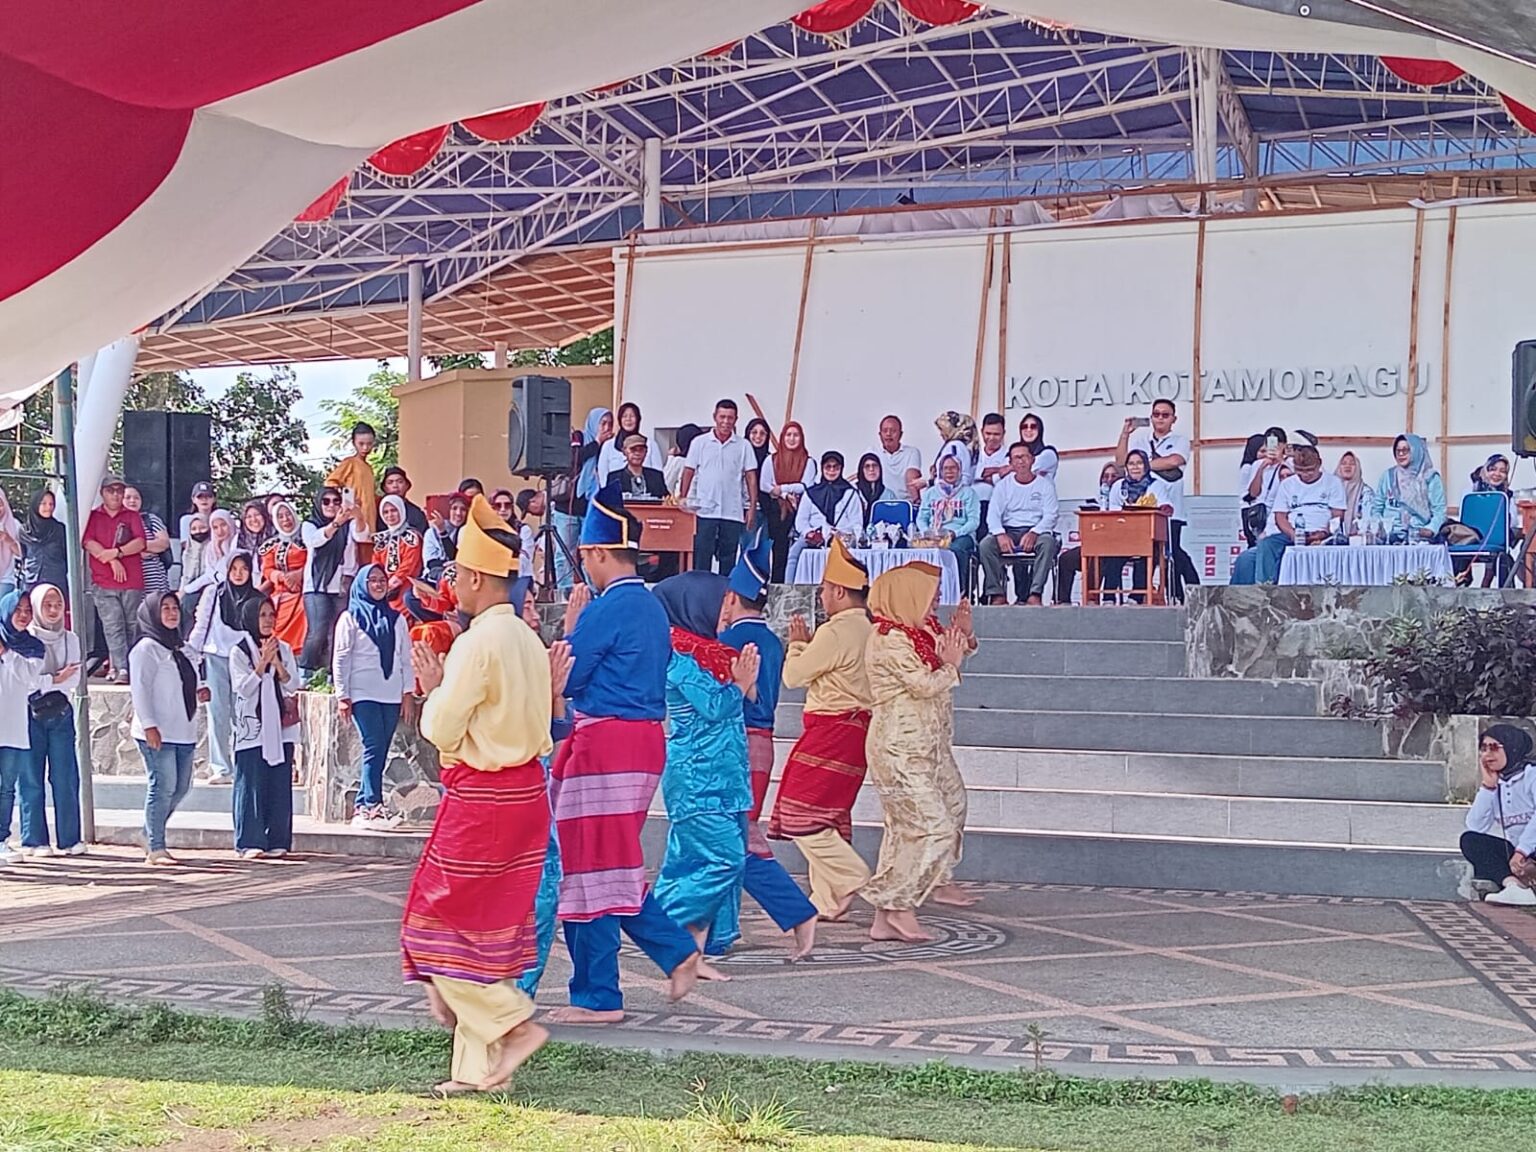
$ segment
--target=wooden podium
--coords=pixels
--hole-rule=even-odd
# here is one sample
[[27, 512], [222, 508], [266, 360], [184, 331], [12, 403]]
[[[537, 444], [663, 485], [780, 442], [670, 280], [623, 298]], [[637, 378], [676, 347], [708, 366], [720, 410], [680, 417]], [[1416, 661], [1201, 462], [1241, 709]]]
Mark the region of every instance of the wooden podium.
[[641, 524], [640, 552], [644, 553], [675, 554], [679, 559], [679, 572], [691, 570], [697, 516], [694, 511], [683, 506], [645, 501], [625, 501], [625, 507]]
[[1117, 511], [1081, 511], [1078, 515], [1081, 556], [1085, 581], [1083, 601], [1086, 605], [1092, 597], [1102, 604], [1102, 561], [1109, 558], [1145, 559], [1148, 585], [1154, 585], [1154, 573], [1161, 577], [1154, 586], [1122, 588], [1121, 592], [1145, 594], [1149, 604], [1166, 604], [1167, 556], [1171, 511], [1163, 508], [1125, 508]]

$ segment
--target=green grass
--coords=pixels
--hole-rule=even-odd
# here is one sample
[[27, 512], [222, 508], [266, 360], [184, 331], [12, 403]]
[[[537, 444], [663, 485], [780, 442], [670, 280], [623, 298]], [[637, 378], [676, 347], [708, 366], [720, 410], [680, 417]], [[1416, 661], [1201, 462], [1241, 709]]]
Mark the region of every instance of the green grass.
[[1098, 1080], [1039, 1073], [982, 1072], [939, 1063], [908, 1067], [696, 1054], [670, 1058], [578, 1045], [551, 1045], [517, 1076], [509, 1093], [492, 1099], [435, 1101], [424, 1091], [446, 1075], [450, 1042], [443, 1031], [334, 1028], [311, 1023], [276, 989], [256, 1021], [190, 1015], [159, 1006], [129, 1009], [74, 991], [36, 1000], [0, 990], [0, 1135], [0, 1152], [93, 1152], [178, 1146], [193, 1152], [353, 1152], [596, 1149], [638, 1152], [782, 1149], [795, 1152], [935, 1152], [965, 1147], [1150, 1152], [1166, 1149], [1373, 1152], [1524, 1143], [1536, 1126], [1536, 1091], [1372, 1087], [1288, 1100], [1260, 1088], [1195, 1080]]

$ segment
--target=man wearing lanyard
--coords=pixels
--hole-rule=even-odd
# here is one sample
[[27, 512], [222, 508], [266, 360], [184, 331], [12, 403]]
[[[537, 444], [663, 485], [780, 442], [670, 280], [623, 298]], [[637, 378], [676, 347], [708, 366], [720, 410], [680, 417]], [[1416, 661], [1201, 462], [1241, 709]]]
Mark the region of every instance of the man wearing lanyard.
[[1191, 446], [1188, 437], [1173, 431], [1177, 418], [1175, 401], [1168, 399], [1157, 399], [1152, 406], [1149, 426], [1138, 427], [1136, 418], [1126, 418], [1115, 452], [1115, 463], [1123, 476], [1128, 452], [1139, 449], [1146, 454], [1154, 474], [1168, 484], [1173, 510], [1170, 522], [1170, 553], [1173, 571], [1170, 590], [1171, 598], [1182, 603], [1184, 584], [1200, 584], [1198, 572], [1188, 554], [1182, 549], [1181, 538], [1186, 521], [1184, 502], [1185, 494], [1184, 471], [1189, 465]]
[[743, 531], [753, 528], [758, 500], [756, 457], [750, 445], [735, 433], [738, 411], [735, 401], [723, 398], [715, 405], [712, 431], [695, 438], [690, 445], [680, 485], [679, 501], [697, 512], [693, 567], [728, 576], [736, 560]]

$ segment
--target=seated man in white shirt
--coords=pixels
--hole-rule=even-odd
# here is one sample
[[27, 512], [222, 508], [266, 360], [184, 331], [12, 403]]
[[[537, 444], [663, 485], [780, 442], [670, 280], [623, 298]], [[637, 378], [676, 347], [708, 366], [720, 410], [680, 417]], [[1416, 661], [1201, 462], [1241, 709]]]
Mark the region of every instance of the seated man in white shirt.
[[1320, 543], [1328, 538], [1331, 519], [1342, 518], [1346, 501], [1342, 484], [1337, 476], [1323, 471], [1321, 458], [1316, 448], [1300, 444], [1293, 451], [1294, 474], [1280, 481], [1268, 529], [1255, 547], [1244, 552], [1234, 560], [1231, 581], [1234, 585], [1278, 582], [1282, 559], [1286, 550], [1293, 542]]
[[915, 504], [924, 485], [922, 470], [922, 455], [919, 449], [902, 443], [903, 427], [899, 417], [888, 415], [881, 420], [879, 427], [879, 445], [873, 450], [882, 463], [885, 484], [889, 489], [902, 493]]
[[1059, 504], [1053, 481], [1033, 473], [1033, 457], [1027, 445], [1017, 442], [1008, 449], [1012, 473], [995, 484], [988, 510], [987, 535], [981, 542], [979, 552], [984, 575], [984, 593], [990, 604], [1005, 604], [1004, 557], [1018, 553], [1034, 553], [1034, 564], [1026, 604], [1040, 606], [1046, 582], [1055, 565], [1059, 544], [1054, 534], [1058, 524]]
[[827, 546], [833, 536], [839, 533], [857, 533], [864, 525], [864, 504], [856, 489], [843, 477], [844, 461], [842, 454], [835, 450], [822, 454], [820, 466], [821, 480], [808, 487], [796, 510], [795, 527], [796, 537], [789, 549], [786, 565], [786, 576], [793, 583], [800, 553], [807, 547], [818, 548]]

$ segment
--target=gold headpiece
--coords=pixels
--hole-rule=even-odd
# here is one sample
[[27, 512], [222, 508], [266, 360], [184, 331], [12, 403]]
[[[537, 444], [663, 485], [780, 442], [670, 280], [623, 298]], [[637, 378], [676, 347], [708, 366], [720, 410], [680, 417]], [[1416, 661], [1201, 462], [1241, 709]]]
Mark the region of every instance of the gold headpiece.
[[833, 537], [824, 571], [824, 578], [828, 583], [857, 591], [869, 587], [868, 570], [848, 550], [840, 537]]
[[517, 556], [514, 550], [487, 535], [485, 529], [508, 530], [507, 522], [491, 507], [482, 494], [477, 493], [470, 503], [467, 520], [459, 534], [456, 561], [459, 568], [468, 568], [481, 573], [501, 577], [507, 577], [517, 564]]

